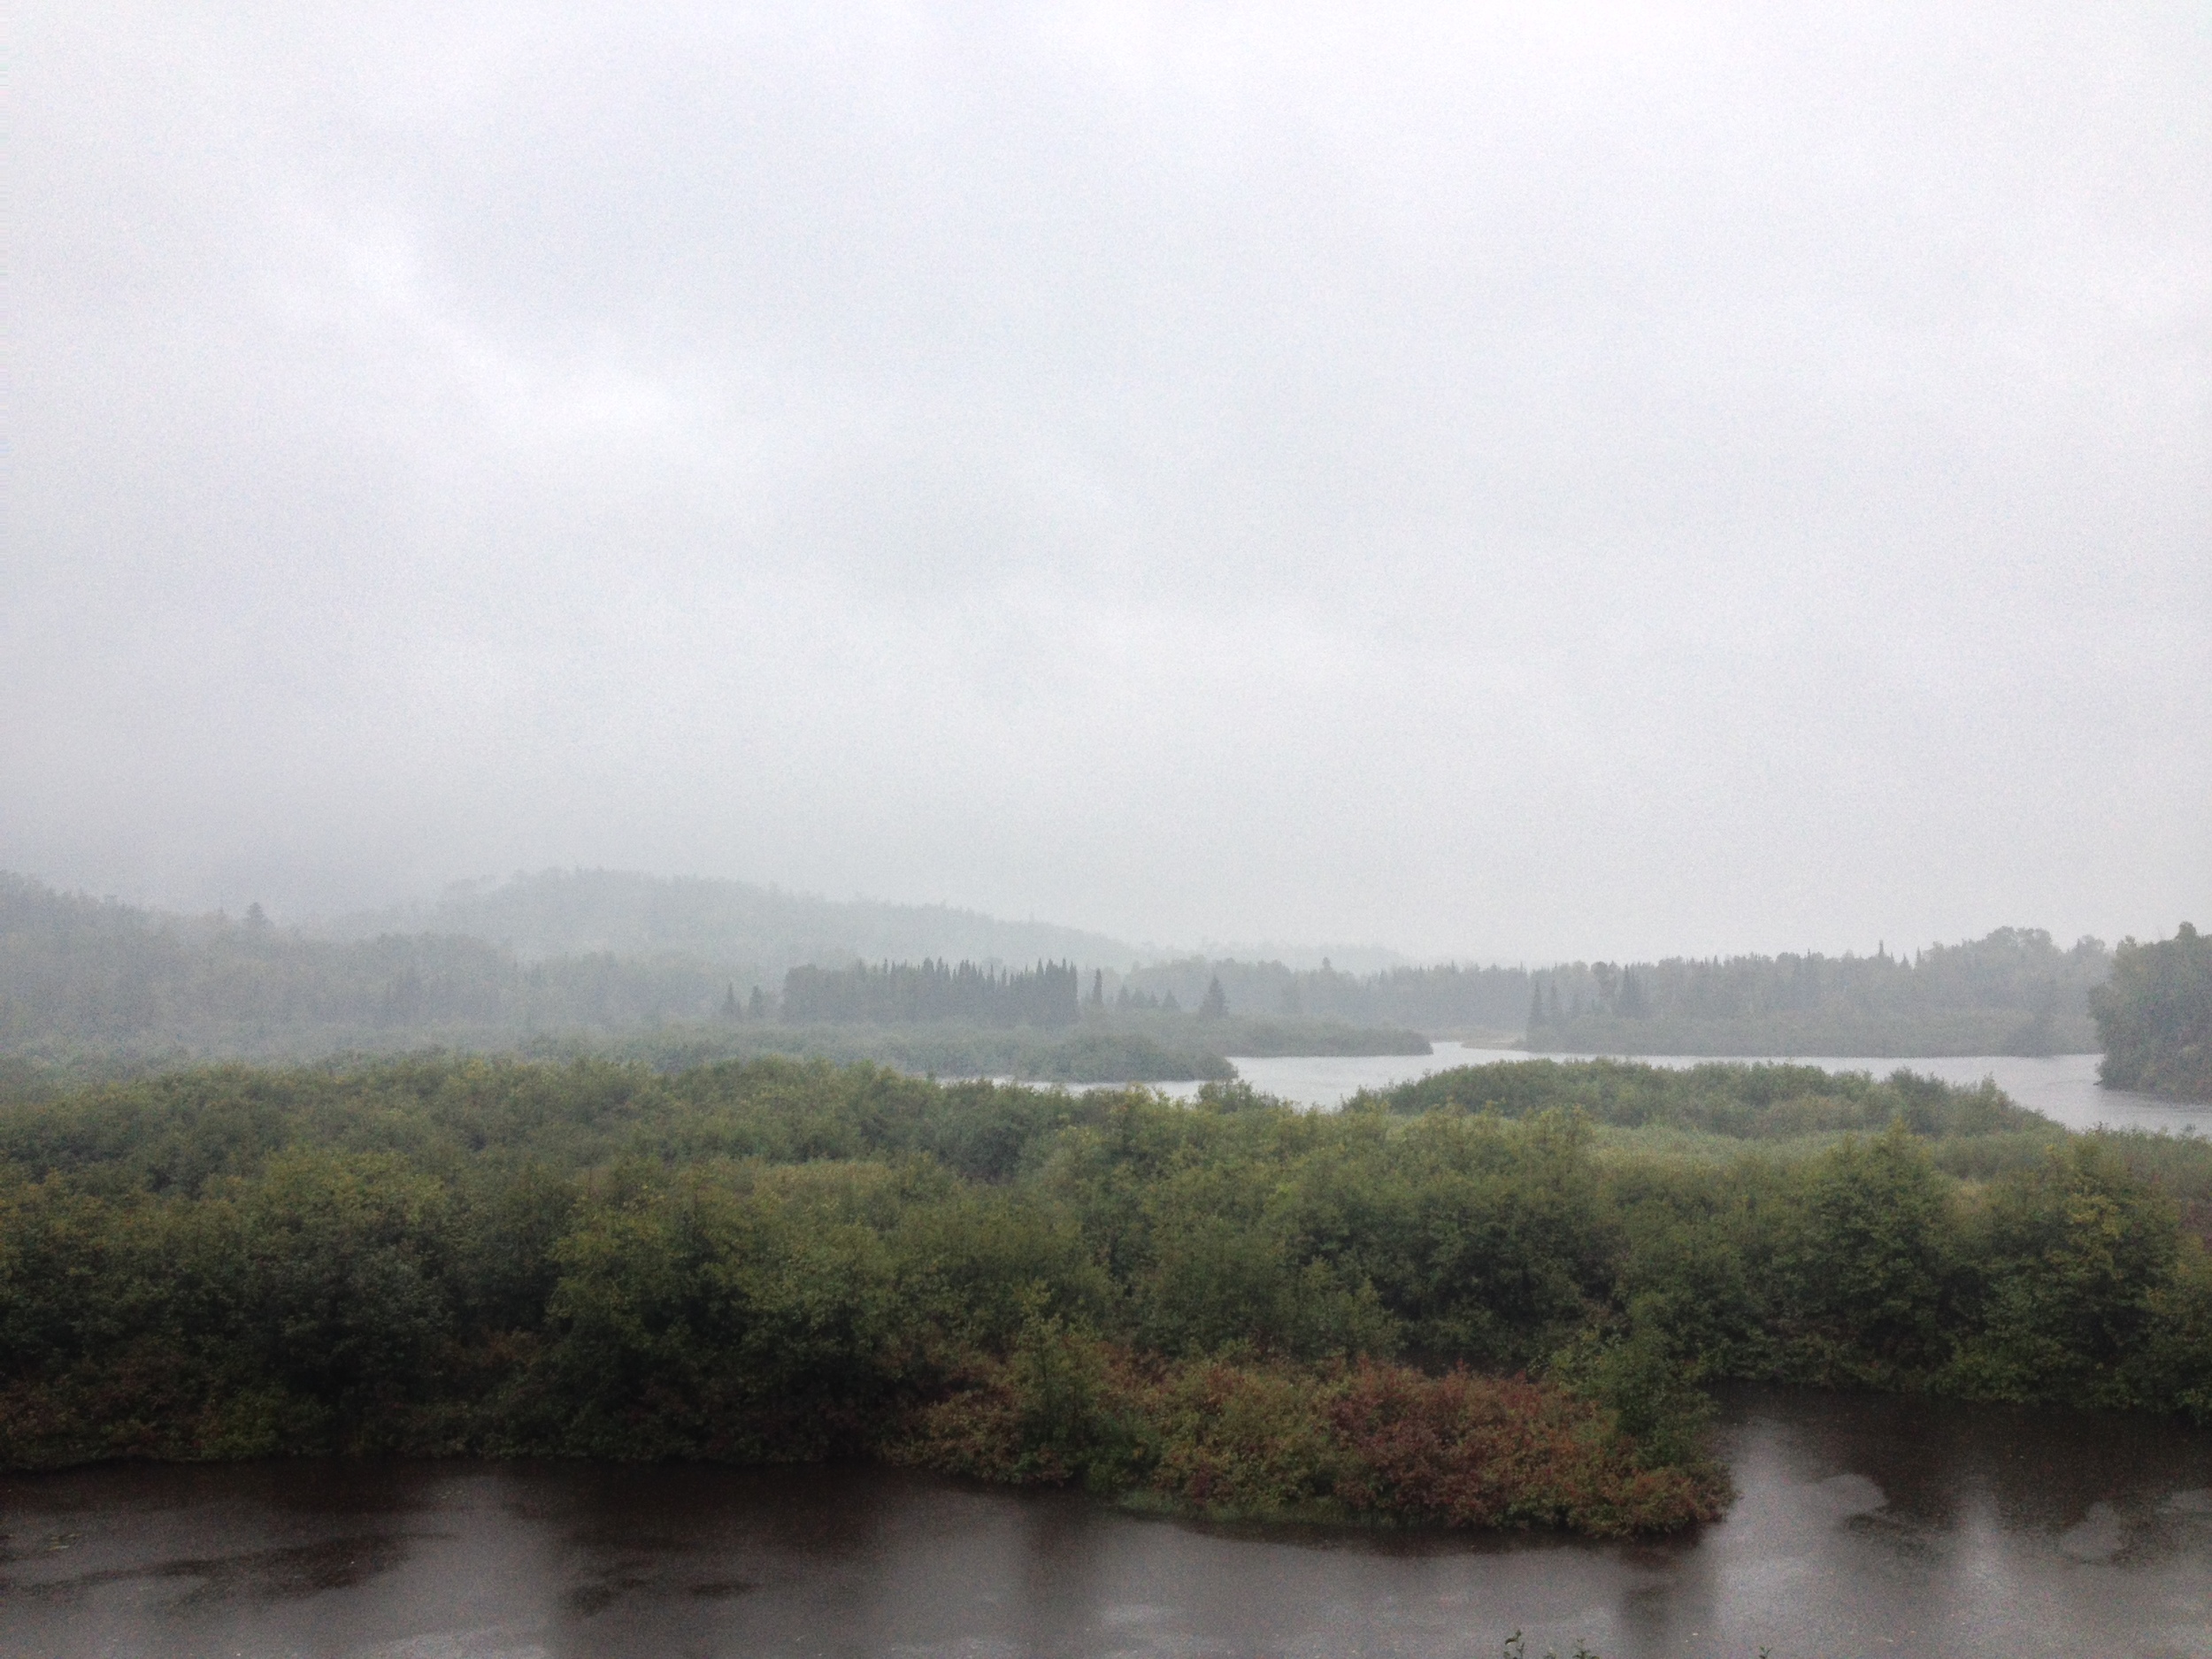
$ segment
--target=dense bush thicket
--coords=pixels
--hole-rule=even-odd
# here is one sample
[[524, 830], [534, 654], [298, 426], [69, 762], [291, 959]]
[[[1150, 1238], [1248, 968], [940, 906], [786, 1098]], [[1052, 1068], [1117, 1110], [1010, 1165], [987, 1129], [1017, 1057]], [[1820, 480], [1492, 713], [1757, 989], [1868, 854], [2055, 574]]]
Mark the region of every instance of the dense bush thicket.
[[2111, 980], [2097, 991], [2092, 1003], [2106, 1054], [2101, 1068], [2101, 1080], [2113, 1087], [2141, 1089], [2184, 1099], [2212, 1101], [2212, 941], [2185, 922], [2172, 940], [2145, 944], [2125, 940], [2116, 951]]
[[1536, 1059], [1525, 1062], [1454, 1068], [1397, 1087], [1380, 1098], [1394, 1112], [1480, 1112], [1518, 1120], [1545, 1110], [1570, 1108], [1585, 1112], [1596, 1123], [1627, 1128], [1661, 1126], [1740, 1139], [1775, 1139], [1845, 1131], [1878, 1132], [1895, 1123], [1923, 1137], [1985, 1136], [1995, 1133], [2061, 1134], [2049, 1120], [2014, 1103], [1991, 1081], [1966, 1088], [1901, 1070], [1879, 1082], [1867, 1073], [1835, 1073], [1820, 1067], [1784, 1063], [1711, 1064], [1678, 1069], [1605, 1058], [1573, 1064]]
[[2212, 1147], [2173, 1139], [2070, 1137], [1987, 1091], [1793, 1069], [1528, 1064], [1447, 1074], [1327, 1116], [1293, 1111], [1231, 1084], [1181, 1106], [1139, 1090], [1071, 1094], [770, 1060], [663, 1074], [641, 1066], [434, 1059], [341, 1072], [212, 1068], [0, 1110], [0, 1463], [22, 1468], [101, 1456], [226, 1457], [313, 1448], [758, 1459], [872, 1453], [1001, 1479], [1064, 1480], [1217, 1509], [1638, 1530], [1712, 1513], [1722, 1494], [1698, 1443], [1705, 1380], [1746, 1378], [2212, 1416], [2212, 1264], [2177, 1215], [2205, 1194]]
[[1087, 1022], [1073, 1031], [923, 1024], [887, 1026], [842, 1025], [818, 1026], [687, 1025], [668, 1026], [605, 1042], [554, 1039], [533, 1044], [525, 1051], [534, 1059], [568, 1060], [587, 1056], [644, 1064], [664, 1072], [772, 1056], [881, 1064], [912, 1074], [962, 1079], [993, 1077], [1063, 1084], [1231, 1080], [1236, 1070], [1217, 1047], [1171, 1024]]

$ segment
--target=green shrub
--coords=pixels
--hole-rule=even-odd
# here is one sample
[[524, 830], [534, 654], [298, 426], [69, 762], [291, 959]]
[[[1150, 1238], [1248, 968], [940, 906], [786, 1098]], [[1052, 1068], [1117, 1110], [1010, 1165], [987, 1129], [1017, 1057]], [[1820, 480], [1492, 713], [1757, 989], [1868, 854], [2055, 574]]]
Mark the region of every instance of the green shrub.
[[[1088, 1094], [925, 1081], [866, 1066], [757, 1059], [674, 1075], [597, 1061], [543, 1064], [446, 1058], [276, 1072], [220, 1068], [111, 1084], [0, 1110], [0, 1466], [339, 1450], [780, 1460], [885, 1452], [995, 1479], [1068, 1481], [1210, 1510], [1626, 1529], [1671, 1524], [1711, 1502], [1703, 1384], [1740, 1378], [2198, 1415], [2212, 1402], [2212, 1268], [2196, 1235], [2212, 1203], [2212, 1145], [2182, 1137], [2065, 1134], [1992, 1095], [1910, 1078], [1838, 1079], [1792, 1067], [1515, 1066], [1318, 1115], [1225, 1084], [1183, 1105], [1136, 1088]], [[1646, 1150], [1651, 1133], [1698, 1137], [1694, 1158]], [[1641, 1125], [1598, 1147], [1595, 1122]]]

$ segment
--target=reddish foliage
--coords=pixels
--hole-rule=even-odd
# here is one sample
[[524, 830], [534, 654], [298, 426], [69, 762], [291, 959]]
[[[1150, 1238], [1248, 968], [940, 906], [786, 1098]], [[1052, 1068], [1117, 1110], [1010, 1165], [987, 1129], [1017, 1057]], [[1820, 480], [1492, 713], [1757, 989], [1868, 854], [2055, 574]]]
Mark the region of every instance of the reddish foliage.
[[1455, 1371], [1437, 1378], [1402, 1365], [1289, 1367], [1212, 1360], [1159, 1364], [1099, 1343], [1087, 1343], [1093, 1380], [1081, 1425], [1061, 1424], [1049, 1440], [1013, 1365], [987, 1365], [949, 1397], [923, 1411], [891, 1454], [901, 1460], [996, 1480], [1054, 1484], [1079, 1479], [1103, 1489], [1141, 1490], [1181, 1507], [1217, 1513], [1363, 1517], [1448, 1527], [1555, 1525], [1603, 1537], [1671, 1529], [1719, 1515], [1727, 1495], [1724, 1479], [1713, 1469], [1644, 1468], [1608, 1414], [1554, 1386]]
[[1386, 1513], [1453, 1527], [1552, 1524], [1602, 1535], [1672, 1527], [1719, 1514], [1725, 1494], [1717, 1479], [1679, 1469], [1642, 1470], [1627, 1445], [1596, 1409], [1560, 1390], [1519, 1379], [1493, 1379], [1460, 1370], [1435, 1378], [1403, 1367], [1367, 1364], [1352, 1372], [1329, 1408], [1330, 1420], [1348, 1454], [1348, 1467], [1336, 1484], [1336, 1496], [1354, 1510]]

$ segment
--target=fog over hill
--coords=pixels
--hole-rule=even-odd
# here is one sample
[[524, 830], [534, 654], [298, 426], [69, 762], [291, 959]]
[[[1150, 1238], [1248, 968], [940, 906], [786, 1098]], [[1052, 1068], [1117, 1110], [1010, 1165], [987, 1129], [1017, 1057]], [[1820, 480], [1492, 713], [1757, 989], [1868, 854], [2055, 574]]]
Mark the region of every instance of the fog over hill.
[[[1418, 960], [1639, 960], [1975, 938], [2008, 922], [2116, 939], [2212, 914], [2212, 42], [2200, 5], [1648, 6], [681, 6], [251, 10], [76, 1], [10, 19], [7, 555], [0, 568], [0, 867], [162, 909], [332, 916], [515, 870], [648, 868], [1073, 920], [1119, 941], [1379, 941]], [[763, 908], [760, 951], [1052, 955], [1050, 938]]]
[[[1527, 966], [1402, 965], [1370, 972], [1194, 954], [1143, 964], [1136, 946], [1080, 930], [936, 906], [831, 901], [731, 882], [605, 872], [551, 872], [449, 895], [433, 907], [357, 916], [319, 931], [280, 924], [256, 902], [243, 917], [179, 915], [70, 894], [0, 871], [0, 1052], [52, 1074], [97, 1058], [164, 1064], [196, 1057], [293, 1057], [433, 1047], [492, 1048], [647, 1041], [662, 1059], [769, 1051], [871, 1058], [915, 1069], [1118, 1080], [1200, 1075], [1229, 1055], [1420, 1053], [1425, 1035], [1475, 1036], [1558, 1052], [1908, 1056], [2085, 1051], [2095, 1044], [2087, 996], [2110, 971], [2110, 953], [2093, 937], [2062, 950], [2045, 930], [2012, 928], [1904, 957], [1807, 955]], [[998, 1011], [870, 992], [888, 986], [1006, 986], [1050, 984], [1049, 1003]], [[1080, 1056], [979, 1035], [1000, 1025], [1081, 1032]], [[884, 1035], [892, 1026], [946, 1025], [931, 1045]], [[883, 1030], [856, 1038], [842, 1028], [856, 1022]]]
[[1094, 964], [1126, 963], [1173, 954], [1156, 946], [1137, 946], [1105, 935], [1047, 922], [1007, 920], [949, 905], [831, 899], [739, 881], [603, 870], [549, 870], [503, 882], [456, 886], [433, 904], [363, 912], [310, 926], [307, 931], [333, 939], [355, 940], [396, 933], [461, 935], [500, 944], [526, 961], [601, 952], [626, 956], [674, 953], [772, 981], [797, 965], [841, 966], [852, 961], [909, 961], [928, 957], [1011, 964], [1066, 959]]
[[[364, 1056], [434, 1049], [571, 1055], [592, 1052], [669, 1067], [774, 1054], [839, 1061], [867, 1060], [919, 1073], [1045, 1078], [1070, 1083], [1221, 1079], [1233, 1075], [1224, 1054], [1426, 1053], [1419, 1033], [1369, 1022], [1229, 1018], [1225, 1010], [1109, 1009], [1102, 988], [1119, 971], [1091, 957], [1091, 1001], [1079, 1010], [1079, 970], [1071, 957], [1008, 971], [946, 957], [960, 947], [1071, 951], [1096, 941], [1118, 956], [1130, 948], [1078, 932], [926, 906], [843, 905], [726, 884], [603, 874], [537, 877], [493, 895], [457, 895], [434, 912], [355, 918], [349, 937], [314, 936], [250, 903], [243, 916], [176, 914], [67, 892], [0, 870], [0, 1095], [43, 1096], [75, 1084], [219, 1060], [358, 1062]], [[796, 995], [792, 988], [858, 982], [953, 986], [995, 994], [933, 1003]], [[861, 968], [853, 942], [936, 958], [932, 966]], [[828, 972], [802, 957], [780, 973], [759, 965], [798, 952], [827, 958]], [[1041, 992], [1002, 1007], [1010, 986]], [[518, 931], [534, 949], [526, 957], [511, 940]]]

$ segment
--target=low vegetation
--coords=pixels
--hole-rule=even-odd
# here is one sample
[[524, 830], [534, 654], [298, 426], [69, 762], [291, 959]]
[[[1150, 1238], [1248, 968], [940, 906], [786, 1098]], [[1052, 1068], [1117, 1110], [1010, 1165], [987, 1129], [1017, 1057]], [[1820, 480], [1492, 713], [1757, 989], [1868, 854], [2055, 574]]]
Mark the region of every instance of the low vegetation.
[[204, 1068], [0, 1109], [0, 1465], [36, 1468], [99, 1457], [229, 1458], [312, 1450], [763, 1460], [872, 1455], [1002, 1480], [1063, 1481], [1196, 1510], [1462, 1525], [1560, 1525], [1599, 1534], [1668, 1527], [1717, 1512], [1725, 1490], [1703, 1447], [1704, 1382], [1729, 1377], [2212, 1417], [2212, 1266], [2188, 1225], [2212, 1186], [2212, 1146], [2170, 1137], [2072, 1137], [1985, 1090], [1776, 1066], [1660, 1069], [1545, 1062], [1449, 1072], [1327, 1115], [1294, 1111], [1231, 1083], [1180, 1105], [1139, 1089], [1071, 1093], [764, 1058], [667, 1072], [634, 1064], [437, 1058], [344, 1069]]

